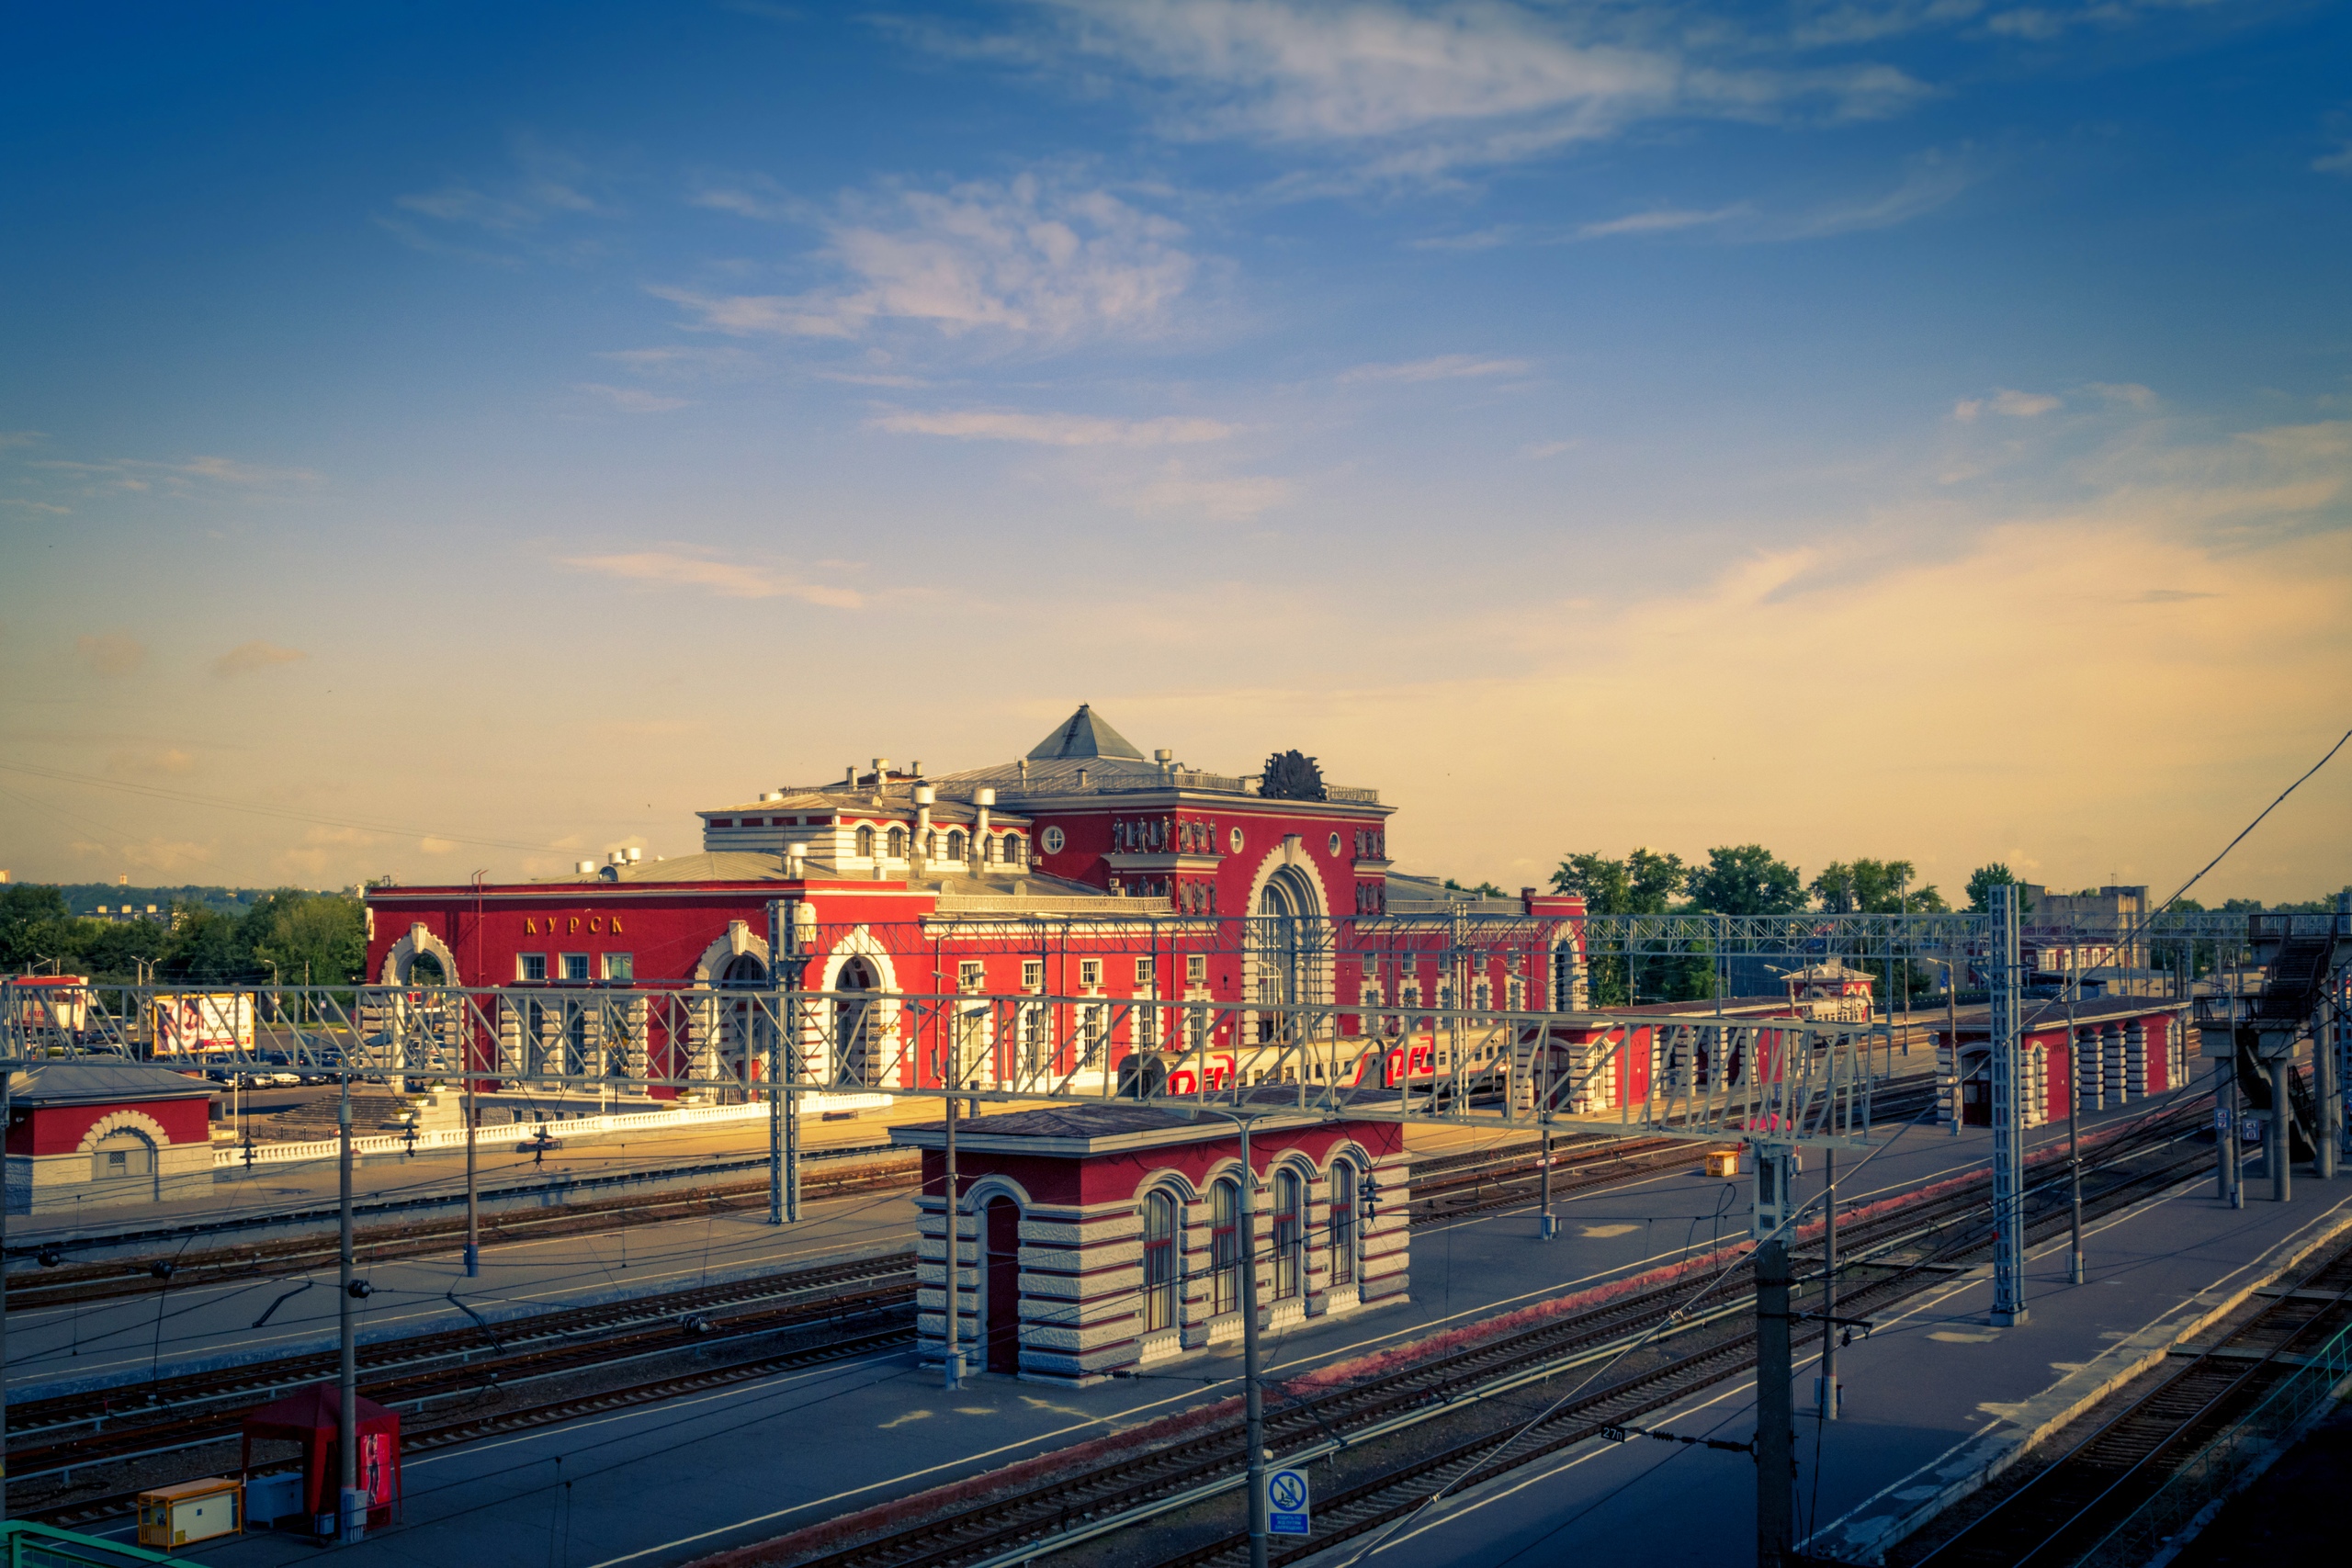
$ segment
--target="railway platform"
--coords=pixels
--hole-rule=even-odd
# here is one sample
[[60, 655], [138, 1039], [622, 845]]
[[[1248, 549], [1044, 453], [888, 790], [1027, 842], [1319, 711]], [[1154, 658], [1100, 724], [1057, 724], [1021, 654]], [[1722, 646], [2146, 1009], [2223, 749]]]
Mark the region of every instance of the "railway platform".
[[[2085, 1284], [2068, 1285], [2066, 1239], [2043, 1240], [2030, 1251], [2028, 1322], [2011, 1329], [1989, 1327], [1990, 1269], [1974, 1269], [1876, 1315], [1872, 1331], [1839, 1351], [1842, 1418], [1824, 1424], [1807, 1408], [1820, 1341], [1801, 1351], [1797, 1376], [1799, 1536], [1813, 1557], [1869, 1564], [2021, 1453], [2225, 1314], [2294, 1262], [2352, 1234], [2352, 1176], [2324, 1184], [2298, 1173], [2296, 1201], [2279, 1206], [2255, 1196], [2238, 1212], [2214, 1199], [2211, 1177], [2142, 1201], [2089, 1227]], [[1573, 1446], [1437, 1504], [1389, 1532], [1363, 1560], [1396, 1568], [1468, 1562], [1499, 1565], [1554, 1560], [1567, 1542], [1578, 1552], [1695, 1563], [1744, 1561], [1753, 1554], [1753, 1469], [1748, 1456], [1687, 1445], [1597, 1439]], [[1648, 1415], [1645, 1424], [1672, 1432], [1745, 1442], [1754, 1431], [1753, 1380], [1743, 1376]], [[1368, 1536], [1307, 1560], [1317, 1568], [1345, 1562], [1373, 1542]], [[1659, 1531], [1671, 1519], [1670, 1548]]]
[[[403, 1521], [381, 1538], [351, 1549], [365, 1556], [472, 1559], [521, 1555], [586, 1568], [681, 1562], [788, 1533], [806, 1525], [1134, 1428], [1147, 1422], [1229, 1398], [1236, 1390], [1238, 1353], [1223, 1353], [1077, 1392], [983, 1376], [951, 1394], [905, 1350], [883, 1350], [668, 1401], [424, 1454], [412, 1464]], [[1417, 1227], [1410, 1302], [1309, 1324], [1267, 1341], [1269, 1375], [1287, 1380], [1468, 1328], [1493, 1315], [1657, 1270], [1746, 1234], [1746, 1182], [1703, 1177], [1693, 1145], [1689, 1160], [1570, 1192], [1556, 1202], [1561, 1239], [1540, 1242], [1533, 1206], [1524, 1201], [1430, 1216]], [[1858, 1205], [1982, 1169], [1982, 1134], [1912, 1127], [1840, 1188]], [[222, 1562], [267, 1564], [307, 1558], [305, 1541], [259, 1533], [207, 1555]], [[868, 1223], [903, 1240], [907, 1218], [877, 1204]], [[420, 1314], [435, 1309], [424, 1281], [407, 1299]], [[1744, 1516], [1746, 1491], [1723, 1495], [1730, 1517]]]

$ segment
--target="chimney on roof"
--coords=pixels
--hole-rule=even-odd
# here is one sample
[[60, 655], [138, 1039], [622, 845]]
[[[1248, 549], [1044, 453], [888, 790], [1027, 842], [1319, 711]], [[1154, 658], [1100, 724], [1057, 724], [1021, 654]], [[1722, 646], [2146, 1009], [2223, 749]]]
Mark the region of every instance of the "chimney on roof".
[[994, 789], [983, 787], [976, 791], [973, 797], [976, 808], [976, 829], [970, 847], [971, 863], [976, 869], [983, 863], [983, 847], [989, 836], [990, 811], [996, 801]]
[[845, 786], [854, 789], [857, 780], [857, 772], [854, 763], [846, 765], [845, 781]]
[[1087, 787], [1089, 780], [1089, 769], [1080, 766], [1077, 773], [1077, 785], [1082, 789]]
[[914, 760], [910, 764], [910, 773], [919, 780], [923, 774], [922, 763], [921, 760]]
[[596, 870], [596, 863], [592, 860], [582, 860], [576, 863], [575, 870], [578, 874], [594, 874]]
[[1155, 750], [1154, 756], [1160, 776], [1164, 780], [1172, 773], [1173, 751], [1170, 749], [1162, 748]]
[[916, 817], [911, 851], [912, 858], [919, 871], [927, 859], [927, 848], [932, 831], [932, 815], [936, 797], [934, 787], [927, 784], [918, 784], [913, 791]]
[[1029, 772], [1029, 760], [1025, 757], [1017, 761], [1018, 778], [1021, 785], [1025, 789], [1028, 783]]
[[639, 863], [642, 858], [642, 850], [639, 847], [632, 846], [626, 851], [627, 859], [630, 864]]
[[785, 853], [785, 867], [787, 877], [793, 880], [803, 880], [806, 876], [806, 845], [797, 842], [787, 845]]

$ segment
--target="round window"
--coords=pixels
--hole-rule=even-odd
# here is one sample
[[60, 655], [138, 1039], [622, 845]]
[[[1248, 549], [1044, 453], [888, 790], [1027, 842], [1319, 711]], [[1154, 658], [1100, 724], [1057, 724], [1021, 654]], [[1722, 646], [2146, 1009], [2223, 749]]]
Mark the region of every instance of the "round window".
[[1329, 837], [1329, 853], [1335, 857], [1340, 856], [1341, 846], [1340, 836], [1335, 832]]
[[1240, 827], [1237, 826], [1230, 829], [1228, 840], [1231, 852], [1238, 854], [1243, 851], [1245, 842], [1244, 831]]
[[1057, 826], [1048, 826], [1043, 829], [1039, 839], [1043, 848], [1046, 853], [1059, 853], [1065, 846], [1066, 839], [1063, 829]]

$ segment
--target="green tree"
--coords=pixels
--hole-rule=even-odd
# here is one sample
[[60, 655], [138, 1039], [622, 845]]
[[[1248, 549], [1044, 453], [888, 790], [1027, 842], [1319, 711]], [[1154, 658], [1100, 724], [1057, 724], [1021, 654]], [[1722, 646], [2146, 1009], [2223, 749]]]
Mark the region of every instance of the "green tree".
[[[1966, 885], [1970, 910], [1982, 913], [1990, 910], [1990, 888], [2003, 884], [2022, 886], [2021, 882], [2003, 863], [1992, 863], [1973, 872]], [[2020, 913], [2030, 912], [2030, 905], [2021, 905]]]
[[240, 919], [204, 908], [175, 909], [173, 935], [159, 967], [159, 976], [171, 981], [198, 984], [220, 984], [253, 980], [258, 968]]
[[1737, 916], [1781, 915], [1803, 909], [1804, 900], [1800, 870], [1772, 855], [1763, 845], [1753, 844], [1711, 848], [1707, 864], [1691, 869], [1686, 882], [1691, 907], [1709, 912]]
[[[1555, 890], [1583, 897], [1589, 913], [1606, 917], [1665, 914], [1689, 878], [1690, 869], [1675, 854], [1637, 847], [1623, 861], [1594, 853], [1573, 854], [1564, 860], [1551, 880]], [[1623, 949], [1609, 953], [1605, 938], [1592, 942], [1587, 953], [1589, 997], [1594, 1006], [1607, 1008], [1638, 1000], [1637, 990], [1644, 983], [1661, 984], [1668, 998], [1679, 999], [1713, 995], [1713, 962], [1711, 953], [1679, 955], [1637, 966]]]
[[[18, 969], [54, 954], [54, 929], [72, 919], [65, 897], [57, 887], [30, 884], [13, 884], [0, 888], [0, 968]], [[47, 940], [36, 939], [37, 931]]]
[[337, 895], [316, 895], [283, 889], [254, 908], [239, 924], [251, 934], [251, 948], [257, 961], [274, 962], [285, 985], [311, 984], [324, 986], [348, 985], [362, 980], [366, 948], [364, 910], [356, 900]]

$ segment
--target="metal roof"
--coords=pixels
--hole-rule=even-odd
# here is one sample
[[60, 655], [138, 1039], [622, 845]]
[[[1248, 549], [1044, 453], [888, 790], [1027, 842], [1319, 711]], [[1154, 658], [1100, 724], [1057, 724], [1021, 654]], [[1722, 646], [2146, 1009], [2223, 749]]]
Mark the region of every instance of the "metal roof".
[[119, 1060], [80, 1058], [65, 1060], [34, 1060], [15, 1079], [10, 1091], [15, 1103], [37, 1105], [103, 1102], [208, 1097], [212, 1091], [209, 1085], [157, 1065]]
[[1072, 758], [1120, 758], [1144, 762], [1143, 753], [1092, 712], [1090, 705], [1082, 704], [1063, 725], [1026, 753], [1031, 761]]

